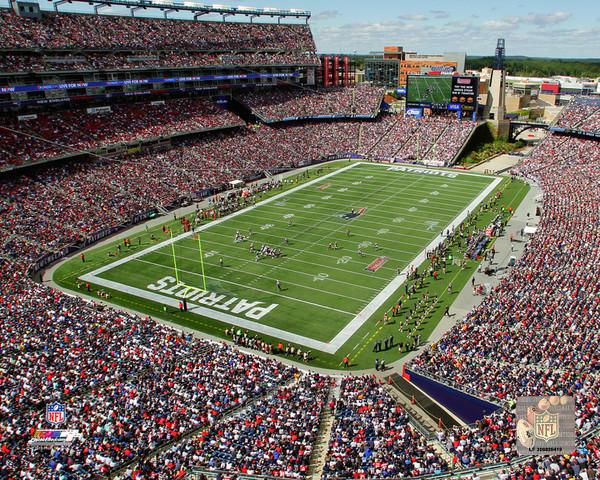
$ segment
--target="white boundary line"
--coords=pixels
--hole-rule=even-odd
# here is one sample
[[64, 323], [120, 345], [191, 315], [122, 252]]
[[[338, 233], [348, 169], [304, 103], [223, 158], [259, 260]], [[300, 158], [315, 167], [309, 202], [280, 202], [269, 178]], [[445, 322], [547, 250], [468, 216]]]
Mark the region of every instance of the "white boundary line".
[[[401, 285], [406, 277], [411, 265], [420, 264], [426, 259], [426, 252], [433, 249], [443, 241], [443, 237], [440, 233], [430, 244], [417, 255], [402, 272], [388, 283], [373, 300], [356, 315], [330, 342], [324, 342], [256, 322], [190, 303], [188, 307], [190, 312], [265, 334], [327, 353], [335, 354], [348, 340]], [[170, 297], [98, 277], [98, 275], [159, 249], [232, 218], [236, 217], [263, 205], [273, 202], [292, 193], [320, 182], [323, 180], [361, 165], [381, 166], [387, 169], [394, 165], [365, 162], [358, 162], [345, 167], [276, 195], [257, 204], [243, 209], [204, 225], [192, 231], [184, 233], [97, 269], [82, 276], [82, 280], [177, 308], [179, 303], [177, 298]], [[456, 172], [420, 167], [407, 166], [408, 169], [415, 168], [415, 172], [408, 171], [403, 173], [417, 173], [432, 171], [440, 171], [462, 175], [471, 175], [494, 179], [450, 224], [442, 230], [456, 228], [496, 187], [502, 179], [486, 175], [479, 175], [468, 172]]]

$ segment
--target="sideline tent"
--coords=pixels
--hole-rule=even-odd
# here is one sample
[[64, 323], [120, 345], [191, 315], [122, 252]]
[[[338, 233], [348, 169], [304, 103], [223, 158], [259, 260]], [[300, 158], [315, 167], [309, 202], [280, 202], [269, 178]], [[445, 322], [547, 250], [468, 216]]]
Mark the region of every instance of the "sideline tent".
[[243, 187], [246, 184], [241, 180], [234, 180], [229, 182], [230, 188], [235, 189]]
[[536, 233], [537, 229], [537, 227], [533, 226], [525, 226], [523, 231], [524, 235], [532, 235]]

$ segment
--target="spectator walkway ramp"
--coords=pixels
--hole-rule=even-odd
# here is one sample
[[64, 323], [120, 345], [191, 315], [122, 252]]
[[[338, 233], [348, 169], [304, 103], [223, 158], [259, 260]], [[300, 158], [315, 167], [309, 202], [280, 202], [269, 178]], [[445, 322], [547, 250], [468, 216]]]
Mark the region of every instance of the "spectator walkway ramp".
[[388, 390], [390, 394], [409, 414], [411, 421], [418, 430], [429, 439], [433, 439], [437, 436], [435, 434], [440, 428], [449, 429], [455, 426], [463, 426], [465, 423], [453, 415], [445, 408], [408, 381], [401, 374], [395, 373], [386, 378], [388, 385]]

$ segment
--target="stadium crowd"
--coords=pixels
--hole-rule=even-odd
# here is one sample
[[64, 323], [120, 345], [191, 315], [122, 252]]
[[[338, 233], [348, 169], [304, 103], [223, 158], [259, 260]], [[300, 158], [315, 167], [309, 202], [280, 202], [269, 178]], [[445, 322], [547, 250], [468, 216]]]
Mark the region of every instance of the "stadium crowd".
[[305, 374], [298, 377], [297, 382], [280, 388], [273, 394], [258, 400], [238, 415], [202, 431], [198, 435], [163, 452], [155, 459], [140, 466], [138, 471], [147, 476], [162, 474], [162, 478], [174, 478], [179, 470], [187, 471], [195, 465], [204, 466], [209, 469], [253, 475], [258, 474], [289, 478], [307, 477], [312, 449], [317, 435], [322, 411], [325, 406], [331, 379], [317, 374]]
[[[224, 344], [204, 341], [160, 325], [152, 320], [108, 309], [99, 310], [94, 304], [35, 283], [14, 270], [12, 265], [2, 262], [2, 294], [0, 302], [0, 317], [2, 321], [0, 415], [0, 477], [12, 478], [42, 479], [59, 478], [90, 478], [94, 475], [106, 473], [135, 457], [179, 437], [191, 429], [208, 426], [227, 411], [240, 406], [291, 380], [296, 371], [278, 362], [244, 354]], [[70, 427], [80, 431], [84, 437], [69, 447], [54, 449], [51, 455], [43, 449], [24, 455], [33, 431], [43, 425], [45, 402], [58, 401], [66, 403]]]
[[[238, 351], [228, 345], [198, 340], [148, 319], [112, 310], [33, 282], [25, 274], [28, 261], [101, 229], [123, 223], [139, 212], [174, 201], [184, 192], [192, 192], [267, 169], [297, 166], [309, 159], [356, 149], [396, 154], [399, 140], [409, 135], [436, 151], [431, 139], [454, 127], [452, 122], [440, 127], [441, 119], [410, 119], [388, 116], [374, 123], [349, 122], [244, 128], [236, 132], [218, 132], [183, 142], [171, 150], [118, 159], [66, 164], [16, 176], [0, 184], [0, 355], [0, 477], [32, 480], [86, 478], [111, 472], [193, 432], [195, 437], [168, 448], [155, 459], [135, 467], [131, 479], [173, 478], [197, 465], [243, 473], [268, 473], [288, 477], [304, 476], [330, 383], [319, 375], [301, 375], [294, 368]], [[481, 397], [505, 401], [520, 395], [573, 394], [576, 402], [577, 431], [582, 435], [598, 432], [599, 336], [596, 322], [600, 312], [599, 245], [600, 193], [597, 187], [600, 152], [597, 141], [550, 135], [515, 172], [538, 182], [544, 191], [541, 221], [522, 258], [485, 301], [413, 362], [413, 368], [450, 381]], [[325, 478], [415, 476], [446, 471], [449, 467], [410, 425], [406, 415], [373, 377], [344, 378], [324, 471]], [[507, 411], [488, 416], [472, 428], [440, 432], [439, 439], [454, 456], [456, 467], [507, 461], [514, 456], [513, 415]], [[585, 472], [589, 480], [600, 474], [599, 436], [586, 437], [574, 455], [535, 459], [500, 474], [499, 479], [565, 478]], [[83, 432], [83, 440], [53, 451], [26, 450], [34, 430], [43, 425], [45, 403], [54, 400], [66, 403], [71, 427]], [[371, 126], [383, 137], [359, 143]], [[226, 412], [246, 407], [237, 415], [216, 423]]]
[[439, 430], [438, 439], [449, 453], [453, 455], [452, 464], [454, 468], [466, 468], [477, 467], [491, 463], [505, 463], [516, 457], [515, 431], [516, 427], [513, 413], [504, 410], [500, 410], [478, 421], [472, 427], [457, 427], [447, 430]]
[[10, 9], [0, 9], [0, 43], [5, 49], [78, 50], [120, 50], [143, 51], [178, 50], [220, 50], [224, 51], [270, 49], [277, 51], [315, 52], [316, 48], [309, 26], [300, 24], [259, 24], [226, 22], [209, 22], [136, 17], [44, 12], [43, 16], [39, 19], [18, 16]]
[[319, 65], [319, 57], [311, 52], [293, 52], [265, 51], [249, 52], [232, 50], [227, 52], [187, 52], [181, 51], [124, 53], [114, 52], [98, 53], [90, 52], [44, 54], [37, 52], [20, 52], [20, 55], [0, 53], [0, 73], [43, 72], [53, 72], [105, 70], [163, 68], [185, 68], [192, 67], [225, 66], [302, 65]]
[[272, 90], [267, 92], [260, 91], [247, 93], [239, 97], [239, 100], [250, 108], [254, 114], [268, 122], [279, 121], [289, 118], [304, 118], [325, 115], [352, 116], [359, 115], [375, 117], [378, 113], [383, 97], [384, 89], [366, 84], [361, 84], [351, 87], [336, 87], [317, 89], [300, 88]]
[[413, 162], [436, 166], [446, 166], [452, 161], [473, 130], [474, 126], [471, 122], [459, 121], [450, 117], [443, 117], [417, 118], [406, 116], [387, 116], [379, 125], [368, 125], [365, 140], [365, 148], [360, 152], [374, 159], [399, 160], [407, 162]]
[[340, 394], [336, 406], [336, 412], [322, 478], [394, 478], [415, 477], [427, 474], [441, 473], [447, 470], [448, 465], [409, 423], [407, 414], [393, 399], [379, 380], [372, 376], [345, 377], [342, 381]]
[[577, 96], [571, 101], [569, 105], [562, 110], [555, 123], [556, 127], [568, 130], [574, 130], [586, 133], [600, 134], [600, 100], [595, 97]]
[[[386, 114], [374, 122], [359, 122], [313, 123], [273, 128], [267, 126], [243, 128], [238, 138], [244, 139], [244, 145], [232, 140], [238, 150], [226, 151], [217, 143], [209, 140], [220, 137], [210, 136], [208, 142], [215, 151], [207, 150], [202, 154], [208, 157], [223, 154], [223, 170], [227, 169], [229, 162], [240, 163], [242, 154], [252, 161], [264, 162], [265, 151], [271, 151], [271, 160], [278, 156], [281, 164], [290, 158], [297, 162], [338, 154], [355, 153], [374, 158], [398, 159], [420, 163], [447, 164], [458, 152], [474, 126], [470, 123], [436, 117], [417, 119]], [[7, 127], [0, 138], [0, 169], [81, 151], [114, 145], [123, 142], [135, 142], [150, 138], [197, 131], [209, 128], [243, 125], [243, 121], [228, 111], [202, 99], [187, 99], [167, 100], [158, 106], [147, 103], [112, 106], [109, 112], [88, 113], [84, 110], [71, 110], [47, 115], [39, 114], [37, 118], [20, 121], [14, 116], [5, 118]], [[205, 140], [201, 138], [184, 145], [205, 144]], [[158, 155], [148, 161], [163, 161], [163, 156]], [[192, 148], [190, 153], [198, 153]]]
[[597, 479], [600, 473], [600, 437], [596, 435], [581, 441], [579, 447], [571, 453], [558, 457], [547, 456], [542, 458], [535, 457], [523, 464], [501, 470], [498, 474], [498, 480], [534, 480], [573, 479], [592, 480]]
[[108, 111], [103, 110], [96, 113], [88, 113], [85, 108], [62, 111], [50, 114], [37, 114], [35, 118], [22, 120], [16, 115], [0, 118], [0, 125], [4, 126], [0, 140], [0, 168], [8, 166], [34, 162], [41, 159], [123, 143], [146, 140], [150, 138], [191, 132], [211, 128], [238, 125], [243, 125], [243, 121], [229, 111], [201, 98], [182, 98], [162, 101], [148, 102], [110, 106]]
[[[575, 399], [577, 432], [581, 435], [596, 432], [600, 422], [598, 411], [598, 393], [600, 384], [598, 347], [600, 340], [596, 322], [600, 314], [600, 279], [595, 273], [600, 266], [599, 233], [600, 195], [597, 188], [600, 153], [597, 141], [554, 135], [550, 135], [515, 172], [537, 182], [544, 191], [542, 216], [536, 233], [527, 244], [523, 256], [490, 295], [442, 338], [412, 362], [412, 367], [484, 398], [506, 401], [525, 395], [573, 395]], [[513, 471], [510, 475], [528, 475], [527, 471], [542, 470], [541, 478], [553, 478], [559, 471], [573, 469], [573, 459], [552, 459], [553, 466], [544, 462], [533, 462], [522, 471]], [[599, 473], [597, 435], [587, 440], [582, 440], [588, 459], [583, 463]], [[494, 449], [483, 456], [487, 462], [498, 461], [501, 451]], [[492, 423], [501, 431], [509, 419], [502, 417], [502, 423], [492, 419]]]

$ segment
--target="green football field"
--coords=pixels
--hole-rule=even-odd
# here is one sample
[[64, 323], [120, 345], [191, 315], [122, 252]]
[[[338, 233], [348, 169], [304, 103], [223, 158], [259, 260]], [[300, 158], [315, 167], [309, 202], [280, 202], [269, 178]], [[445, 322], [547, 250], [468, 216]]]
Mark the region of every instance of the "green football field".
[[424, 76], [420, 77], [412, 76], [408, 76], [408, 82], [407, 101], [410, 103], [421, 103], [446, 104], [450, 102], [452, 85], [452, 78], [447, 76], [434, 76], [430, 77]]
[[[71, 289], [77, 278], [113, 294], [113, 302], [218, 336], [233, 325], [272, 341], [284, 341], [312, 351], [316, 366], [337, 367], [343, 355], [350, 355], [356, 367], [371, 367], [368, 345], [375, 332], [383, 334], [387, 329], [376, 323], [398, 295], [410, 265], [418, 266], [426, 260], [426, 252], [440, 241], [440, 233], [451, 225], [457, 225], [484, 199], [499, 189], [502, 181], [496, 177], [429, 169], [377, 164], [340, 162], [330, 173], [272, 194], [255, 205], [214, 221], [207, 222], [193, 232], [184, 233], [179, 221], [169, 223], [173, 236], [154, 229], [156, 240], [149, 240], [150, 232], [140, 234], [140, 246], [134, 241], [131, 249], [110, 257], [106, 253], [116, 251], [114, 245], [90, 251], [83, 266], [76, 258], [63, 265], [54, 276], [58, 283]], [[256, 255], [262, 245], [282, 251], [280, 256]], [[178, 304], [185, 297], [189, 311], [179, 313]], [[449, 268], [456, 284], [460, 283], [460, 271]], [[433, 316], [425, 330], [431, 331], [439, 319]]]

